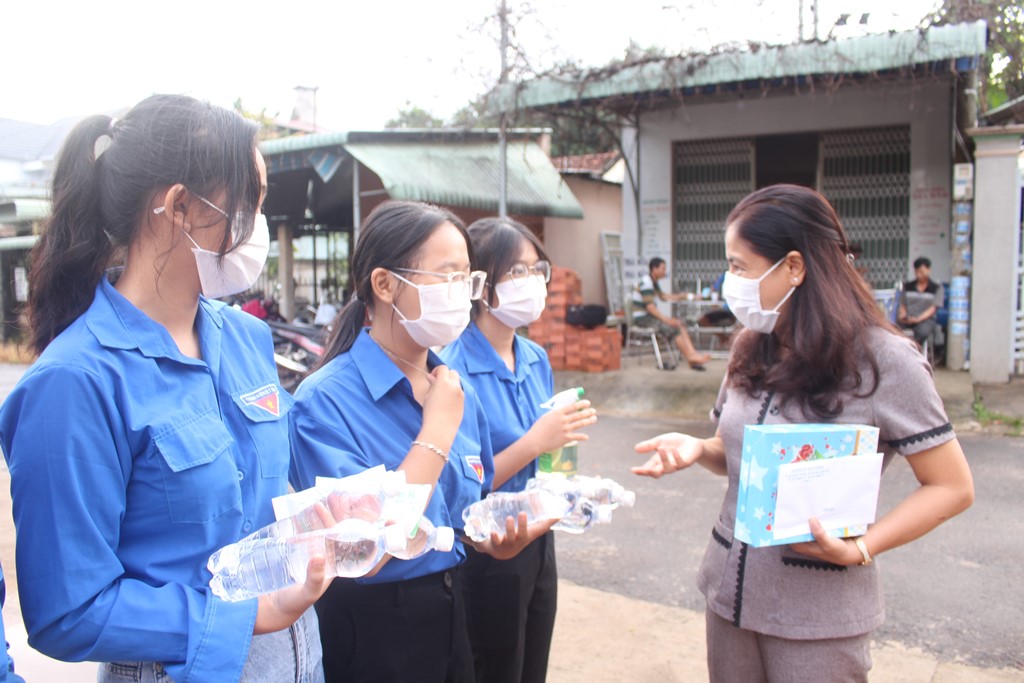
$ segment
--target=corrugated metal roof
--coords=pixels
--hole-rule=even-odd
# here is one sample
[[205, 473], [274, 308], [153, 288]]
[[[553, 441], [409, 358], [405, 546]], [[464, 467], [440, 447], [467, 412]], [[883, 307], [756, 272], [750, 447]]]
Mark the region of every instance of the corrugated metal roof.
[[0, 202], [0, 223], [6, 223], [45, 220], [50, 214], [50, 201], [43, 199], [15, 199], [7, 201]]
[[983, 21], [972, 23], [929, 27], [924, 30], [873, 35], [828, 41], [768, 47], [752, 50], [668, 58], [623, 69], [607, 77], [587, 80], [587, 73], [579, 79], [559, 78], [542, 78], [522, 84], [508, 84], [497, 90], [491, 99], [489, 107], [492, 111], [509, 111], [557, 104], [661, 91], [672, 91], [738, 82], [816, 75], [868, 73], [891, 70], [913, 65], [975, 57], [986, 51], [986, 27]]
[[[439, 143], [368, 142], [345, 145], [345, 150], [377, 174], [392, 199], [423, 201], [451, 206], [460, 206], [498, 213], [499, 160], [498, 147], [493, 141], [485, 142]], [[578, 218], [583, 218], [582, 207], [553, 166], [550, 159], [536, 143], [525, 141], [510, 141], [507, 150], [507, 205], [510, 213]]]

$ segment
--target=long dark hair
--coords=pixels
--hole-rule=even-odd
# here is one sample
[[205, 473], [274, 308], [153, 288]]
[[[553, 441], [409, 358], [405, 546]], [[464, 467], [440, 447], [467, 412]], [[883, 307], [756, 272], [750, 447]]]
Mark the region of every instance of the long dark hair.
[[348, 304], [339, 312], [323, 356], [313, 369], [318, 369], [340, 354], [349, 350], [366, 324], [367, 314], [373, 307], [372, 273], [376, 268], [395, 269], [415, 267], [423, 246], [437, 228], [447, 222], [453, 224], [462, 234], [466, 241], [471, 263], [473, 262], [473, 250], [463, 222], [451, 211], [425, 203], [402, 201], [386, 201], [376, 206], [367, 218], [352, 256], [350, 278], [352, 296]]
[[147, 217], [146, 210], [157, 190], [179, 183], [203, 197], [222, 189], [226, 192], [225, 210], [229, 217], [220, 250], [221, 254], [248, 238], [252, 221], [244, 219], [233, 236], [232, 224], [237, 214], [251, 219], [256, 212], [261, 190], [255, 155], [257, 125], [228, 110], [181, 95], [153, 95], [135, 106], [124, 118], [116, 121], [105, 115], [86, 118], [72, 130], [61, 149], [52, 179], [52, 212], [31, 255], [28, 308], [32, 347], [38, 354], [91, 305], [96, 287], [106, 268], [114, 264], [116, 253], [130, 244]]
[[[850, 245], [834, 209], [822, 195], [808, 188], [794, 185], [772, 185], [748, 195], [730, 212], [726, 223], [735, 227], [737, 236], [749, 244], [753, 251], [774, 264], [792, 251], [801, 253], [806, 268], [804, 281], [791, 296], [772, 335], [745, 331], [738, 337], [729, 368], [731, 383], [753, 395], [765, 390], [777, 392], [783, 401], [798, 401], [805, 415], [827, 420], [836, 418], [843, 409], [842, 393], [854, 391], [869, 397], [878, 387], [878, 365], [866, 333], [871, 327], [891, 328], [875, 302], [872, 293], [849, 259]], [[871, 368], [871, 378], [863, 378], [859, 369], [865, 359]]]
[[474, 253], [473, 268], [487, 273], [485, 293], [481, 300], [473, 302], [474, 318], [483, 305], [484, 299], [490, 307], [496, 304], [495, 284], [519, 261], [519, 256], [524, 240], [535, 248], [540, 259], [549, 260], [538, 238], [522, 223], [508, 218], [488, 217], [473, 222], [467, 229]]

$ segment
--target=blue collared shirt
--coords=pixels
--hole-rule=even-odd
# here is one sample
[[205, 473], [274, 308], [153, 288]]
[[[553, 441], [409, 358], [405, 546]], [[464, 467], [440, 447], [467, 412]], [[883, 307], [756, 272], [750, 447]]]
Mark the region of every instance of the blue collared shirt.
[[[340, 477], [351, 475], [381, 464], [396, 471], [422, 428], [423, 409], [415, 399], [408, 379], [364, 329], [351, 347], [304, 380], [296, 392], [289, 420], [293, 459], [289, 478], [297, 491], [314, 485], [316, 476]], [[462, 422], [449, 452], [449, 462], [444, 468], [424, 513], [435, 525], [463, 529], [462, 511], [489, 491], [493, 477], [493, 455], [484, 412], [471, 386], [463, 382], [465, 398]], [[442, 571], [462, 562], [466, 554], [457, 532], [455, 546], [451, 552], [429, 552], [413, 561], [390, 560], [376, 576], [357, 581], [371, 583], [400, 581]], [[442, 361], [430, 351], [427, 365], [432, 368]]]
[[257, 610], [255, 599], [230, 604], [212, 596], [206, 563], [210, 554], [274, 519], [270, 498], [286, 492], [288, 459], [286, 415], [292, 399], [278, 385], [267, 325], [220, 303], [200, 299], [196, 322], [203, 360], [182, 356], [166, 329], [143, 314], [104, 279], [98, 286], [92, 306], [53, 341], [0, 408], [0, 441], [9, 465], [16, 527], [19, 594], [31, 646], [64, 661], [161, 661], [175, 681], [236, 681], [246, 659]]
[[[473, 321], [460, 338], [443, 350], [441, 354], [442, 359], [448, 366], [457, 371], [474, 387], [487, 416], [492, 445], [497, 455], [524, 435], [546, 410], [539, 406], [553, 396], [553, 373], [546, 354], [542, 348], [532, 341], [516, 335], [513, 344], [516, 367], [513, 374], [496, 351]], [[523, 490], [528, 479], [536, 475], [536, 463], [535, 459], [503, 484], [498, 490], [512, 492]]]
[[[4, 648], [0, 660], [0, 683], [24, 683], [24, 679], [13, 672], [13, 661], [9, 654], [9, 647], [6, 641], [4, 625], [2, 619], [0, 619], [0, 643], [3, 643]], [[2, 607], [6, 600], [6, 586], [2, 571], [0, 567], [0, 607]]]

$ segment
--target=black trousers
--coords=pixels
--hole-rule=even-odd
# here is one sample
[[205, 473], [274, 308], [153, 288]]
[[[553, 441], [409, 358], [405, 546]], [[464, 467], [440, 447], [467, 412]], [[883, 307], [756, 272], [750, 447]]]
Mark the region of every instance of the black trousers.
[[446, 571], [408, 580], [378, 584], [358, 584], [348, 579], [335, 579], [316, 605], [323, 651], [324, 672], [327, 683], [471, 683], [473, 679], [472, 657], [466, 627], [461, 572], [457, 567]]
[[535, 541], [513, 559], [501, 561], [467, 548], [467, 559], [463, 570], [468, 623], [477, 683], [543, 683], [546, 677], [549, 653], [555, 621], [557, 597], [557, 574], [553, 533], [549, 533]]

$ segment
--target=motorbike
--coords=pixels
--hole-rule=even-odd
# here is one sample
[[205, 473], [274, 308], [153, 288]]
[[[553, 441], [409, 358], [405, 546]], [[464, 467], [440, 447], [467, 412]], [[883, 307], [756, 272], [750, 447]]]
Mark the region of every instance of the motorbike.
[[315, 364], [323, 357], [326, 328], [311, 325], [291, 324], [279, 321], [266, 320], [272, 331], [274, 346], [274, 358], [278, 370], [279, 380], [283, 388], [291, 393]]

